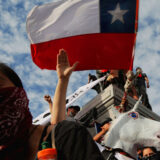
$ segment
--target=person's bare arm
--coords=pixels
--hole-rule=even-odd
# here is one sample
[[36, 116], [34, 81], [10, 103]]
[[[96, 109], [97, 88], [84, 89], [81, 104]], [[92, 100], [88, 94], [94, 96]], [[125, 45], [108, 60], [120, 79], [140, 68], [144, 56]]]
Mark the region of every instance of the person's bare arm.
[[50, 95], [45, 95], [44, 98], [48, 103], [49, 105], [50, 112], [52, 112], [52, 107], [53, 103], [51, 99]]
[[111, 123], [107, 123], [101, 127], [102, 130], [97, 134], [93, 137], [93, 140], [97, 142], [98, 142], [103, 135], [109, 130], [110, 124]]
[[101, 130], [98, 134], [96, 134], [93, 138], [94, 141], [98, 142], [100, 139], [106, 132], [105, 130]]
[[147, 86], [147, 88], [151, 87], [149, 85], [149, 80], [147, 76], [146, 75], [145, 79]]
[[66, 96], [67, 88], [70, 76], [72, 72], [76, 67], [78, 62], [74, 63], [73, 66], [70, 66], [67, 54], [62, 48], [59, 52], [59, 54], [57, 56], [57, 64], [56, 68], [58, 77], [58, 83], [56, 88], [55, 93], [53, 100], [53, 106], [51, 114], [51, 124], [55, 124], [63, 120], [65, 120], [66, 102]]

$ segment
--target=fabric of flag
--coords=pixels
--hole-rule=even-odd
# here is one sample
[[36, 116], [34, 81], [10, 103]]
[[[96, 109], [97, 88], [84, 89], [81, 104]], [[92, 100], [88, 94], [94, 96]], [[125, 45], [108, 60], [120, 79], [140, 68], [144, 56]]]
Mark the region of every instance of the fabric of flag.
[[134, 57], [134, 49], [136, 40], [136, 36], [138, 25], [138, 12], [139, 0], [62, 0], [43, 5], [34, 7], [28, 15], [27, 18], [27, 24], [26, 24], [28, 36], [31, 42], [31, 52], [33, 61], [37, 65], [42, 69], [56, 69], [56, 59], [57, 54], [61, 48], [65, 49], [67, 51], [70, 63], [72, 64], [77, 61], [80, 61], [76, 69], [77, 70], [108, 69], [132, 69]]

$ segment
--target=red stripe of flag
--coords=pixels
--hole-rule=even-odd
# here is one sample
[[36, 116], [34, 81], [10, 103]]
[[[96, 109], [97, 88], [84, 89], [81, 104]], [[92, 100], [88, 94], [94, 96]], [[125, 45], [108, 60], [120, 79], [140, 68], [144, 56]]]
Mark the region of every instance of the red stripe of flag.
[[[66, 50], [68, 54], [70, 60], [71, 66], [75, 61], [79, 61], [79, 64], [76, 69], [77, 71], [81, 70], [102, 69], [127, 69], [132, 68], [131, 64], [133, 64], [133, 60], [134, 56], [133, 53], [133, 49], [135, 44], [136, 36], [136, 32], [135, 34], [131, 33], [99, 33], [95, 34], [92, 34], [76, 36], [54, 40], [49, 41], [36, 44], [31, 44], [31, 50], [32, 58], [35, 64], [39, 66], [42, 69], [46, 69], [44, 68], [56, 70], [56, 56], [60, 48], [61, 49], [62, 48]], [[85, 66], [82, 65], [85, 64]]]

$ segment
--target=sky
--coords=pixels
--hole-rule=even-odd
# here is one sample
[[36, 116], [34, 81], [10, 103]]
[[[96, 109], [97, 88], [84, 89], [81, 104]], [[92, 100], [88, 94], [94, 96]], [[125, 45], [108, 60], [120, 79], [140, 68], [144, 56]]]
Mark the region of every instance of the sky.
[[[14, 0], [0, 0], [0, 60], [8, 65], [15, 70], [22, 80], [25, 89], [30, 100], [29, 106], [32, 114], [34, 118], [48, 109], [48, 104], [44, 100], [44, 95], [47, 94], [51, 95], [53, 97], [55, 89], [57, 82], [57, 75], [55, 71], [43, 70], [40, 69], [33, 63], [30, 52], [30, 43], [27, 36], [26, 29], [26, 19], [27, 15], [32, 8], [36, 5], [40, 5], [48, 2], [52, 2], [53, 0]], [[151, 105], [152, 105], [153, 111], [160, 115], [160, 109], [159, 105], [160, 97], [159, 91], [160, 87], [160, 75], [159, 71], [160, 61], [160, 20], [159, 15], [160, 1], [158, 0], [140, 0], [139, 13], [139, 31], [137, 36], [137, 40], [135, 53], [134, 66], [134, 71], [137, 66], [140, 66], [147, 75], [149, 79], [150, 83], [150, 87], [147, 91]], [[68, 88], [67, 95], [71, 94], [76, 90], [83, 85], [87, 84], [88, 80], [88, 73], [95, 74], [95, 71], [84, 71], [82, 72], [74, 72], [71, 77]], [[94, 90], [91, 90], [82, 97], [77, 101], [73, 104], [83, 106], [97, 94]]]

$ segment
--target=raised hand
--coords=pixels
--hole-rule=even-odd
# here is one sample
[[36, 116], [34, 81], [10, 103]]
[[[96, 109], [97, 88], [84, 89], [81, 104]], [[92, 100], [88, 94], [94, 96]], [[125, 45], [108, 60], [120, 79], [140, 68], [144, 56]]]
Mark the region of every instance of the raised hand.
[[50, 95], [45, 95], [44, 98], [48, 103], [52, 103], [52, 101]]
[[57, 64], [56, 68], [59, 79], [69, 79], [70, 76], [72, 72], [76, 67], [78, 63], [79, 62], [74, 63], [73, 66], [70, 66], [70, 65], [66, 51], [64, 49], [60, 49], [62, 50], [59, 50], [59, 54], [57, 56]]
[[59, 49], [59, 54], [57, 56], [57, 63], [56, 70], [57, 68], [58, 81], [57, 86], [55, 92], [53, 103], [53, 106], [51, 112], [51, 124], [56, 124], [61, 121], [66, 119], [66, 114], [65, 116], [66, 110], [66, 96], [67, 88], [69, 80], [69, 78], [72, 72], [75, 68], [77, 66], [78, 62], [74, 63], [71, 67], [65, 50], [61, 49], [60, 51]]

